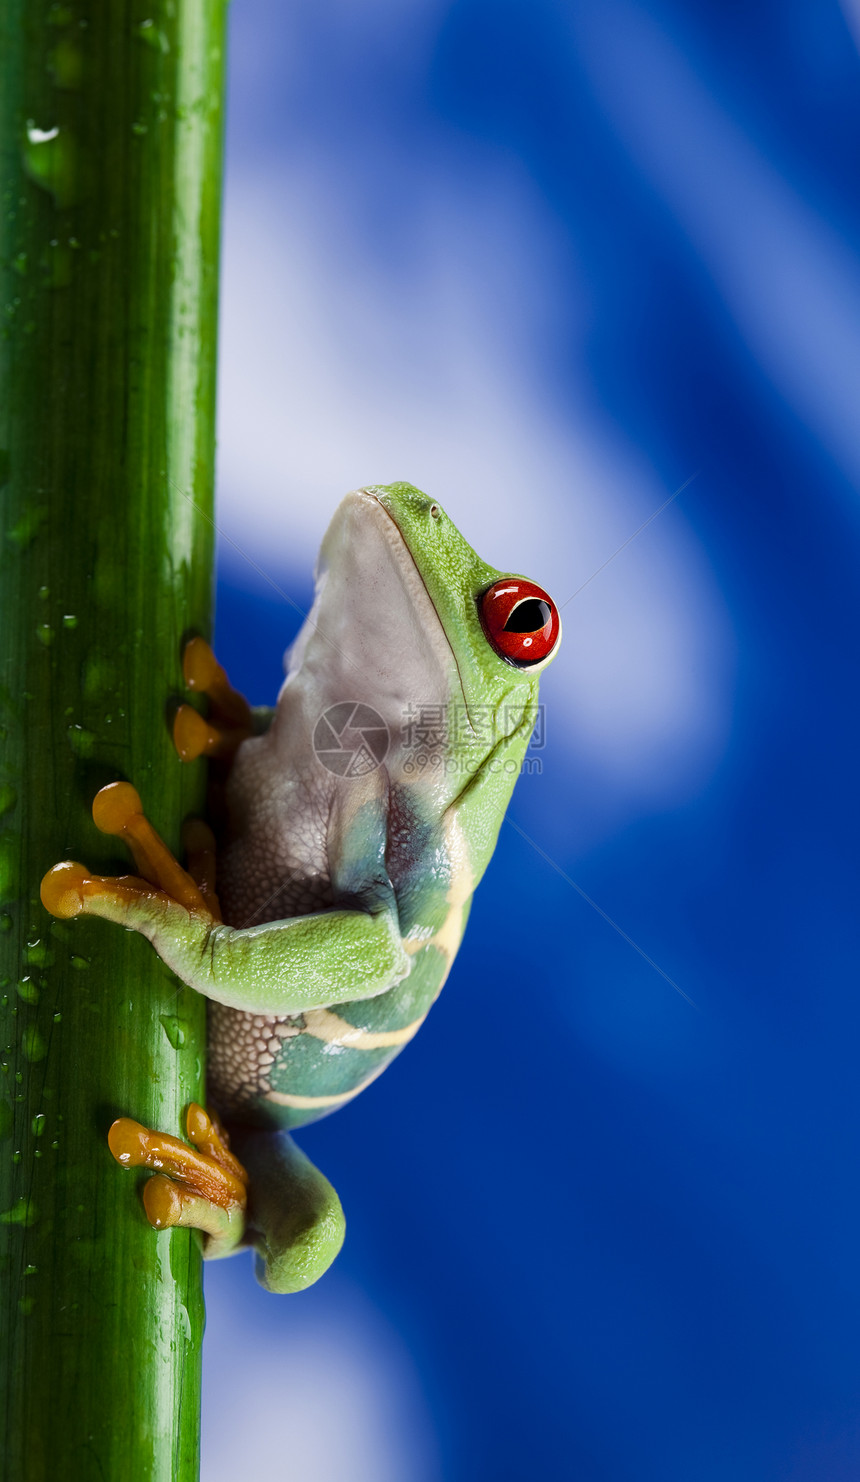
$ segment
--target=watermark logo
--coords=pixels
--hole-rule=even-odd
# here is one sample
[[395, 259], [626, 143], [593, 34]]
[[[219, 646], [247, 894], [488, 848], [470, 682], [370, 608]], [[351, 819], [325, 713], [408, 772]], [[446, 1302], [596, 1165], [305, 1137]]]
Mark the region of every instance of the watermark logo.
[[[546, 747], [545, 707], [501, 706], [423, 705], [405, 705], [399, 730], [394, 737], [400, 747], [402, 771], [413, 778], [416, 774], [456, 774], [464, 770], [473, 774], [484, 766], [490, 771], [524, 772], [528, 775], [540, 775], [543, 769], [540, 757], [533, 755]], [[313, 748], [324, 768], [340, 778], [353, 779], [362, 777], [376, 770], [386, 760], [393, 738], [383, 717], [365, 702], [345, 701], [328, 707], [316, 723], [313, 735]], [[514, 734], [527, 718], [533, 723], [526, 756], [518, 763], [514, 757], [494, 754], [497, 743]]]
[[511, 758], [494, 758], [492, 754], [496, 744], [520, 729], [528, 713], [534, 714], [534, 724], [528, 746], [530, 752], [543, 750], [546, 740], [544, 705], [539, 705], [531, 712], [521, 704], [464, 706], [457, 703], [449, 705], [408, 705], [403, 713], [400, 738], [405, 757], [404, 772], [409, 775], [434, 772], [455, 774], [465, 769], [474, 773], [482, 763], [475, 763], [475, 748], [486, 747], [486, 766], [491, 770], [522, 771], [529, 775], [541, 775], [542, 769], [541, 758], [526, 756], [520, 765]]
[[390, 737], [387, 725], [375, 709], [361, 702], [347, 701], [330, 706], [322, 715], [315, 726], [313, 737], [314, 751], [324, 767], [334, 775], [344, 778], [359, 778], [375, 770], [384, 760], [389, 749]]

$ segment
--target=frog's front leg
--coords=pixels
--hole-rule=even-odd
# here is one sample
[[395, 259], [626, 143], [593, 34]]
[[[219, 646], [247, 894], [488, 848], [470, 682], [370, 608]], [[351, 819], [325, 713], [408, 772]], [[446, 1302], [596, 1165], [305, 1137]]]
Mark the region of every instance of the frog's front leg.
[[240, 929], [221, 923], [214, 896], [183, 870], [146, 820], [136, 791], [127, 783], [115, 783], [99, 792], [93, 804], [93, 817], [101, 831], [127, 838], [142, 876], [103, 877], [92, 875], [83, 865], [70, 861], [55, 866], [42, 880], [41, 901], [54, 916], [96, 915], [136, 930], [148, 938], [168, 966], [190, 987], [229, 1007], [256, 1013], [290, 1014], [342, 1000], [347, 984], [352, 1000], [372, 997], [406, 977], [410, 964], [401, 940], [394, 893], [384, 875], [367, 883], [369, 909], [325, 911]]

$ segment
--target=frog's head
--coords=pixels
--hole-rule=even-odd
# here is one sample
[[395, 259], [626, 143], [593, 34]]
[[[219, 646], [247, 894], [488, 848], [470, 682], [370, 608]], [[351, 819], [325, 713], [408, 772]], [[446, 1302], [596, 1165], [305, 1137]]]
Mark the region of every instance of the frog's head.
[[467, 543], [440, 504], [407, 483], [369, 486], [345, 497], [335, 514], [320, 551], [315, 607], [291, 655], [289, 684], [300, 670], [318, 708], [355, 699], [381, 715], [392, 739], [385, 763], [395, 781], [433, 781], [441, 803], [462, 789], [464, 772], [473, 777], [490, 762], [516, 776], [537, 714], [538, 676], [557, 653], [562, 629], [557, 607], [541, 588], [521, 577], [504, 573], [486, 564]]
[[560, 614], [548, 594], [527, 579], [499, 571], [484, 562], [468, 544], [439, 503], [407, 483], [399, 483], [362, 491], [379, 503], [395, 525], [422, 580], [456, 663], [466, 705], [504, 703], [512, 693], [536, 695], [538, 675], [557, 654], [561, 635]]

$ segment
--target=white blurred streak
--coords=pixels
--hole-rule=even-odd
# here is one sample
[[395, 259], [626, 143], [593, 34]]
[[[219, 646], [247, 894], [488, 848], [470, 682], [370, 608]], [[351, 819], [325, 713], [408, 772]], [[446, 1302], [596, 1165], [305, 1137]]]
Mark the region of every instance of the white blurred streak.
[[[851, 480], [860, 483], [860, 422], [856, 411], [860, 374], [860, 268], [836, 234], [793, 191], [708, 94], [681, 54], [640, 8], [615, 0], [576, 11], [574, 34], [578, 55], [587, 65], [600, 100], [634, 160], [671, 208], [711, 275], [744, 340], [778, 390]], [[855, 27], [858, 23], [858, 7], [851, 7]]]
[[329, 1277], [329, 1297], [310, 1306], [262, 1293], [254, 1286], [248, 1261], [241, 1261], [241, 1281], [223, 1270], [207, 1269], [207, 1339], [205, 1347], [202, 1482], [238, 1482], [253, 1475], [271, 1482], [441, 1482], [440, 1464], [432, 1424], [413, 1363], [402, 1341], [366, 1298], [341, 1278]]
[[848, 27], [853, 36], [856, 45], [860, 50], [860, 0], [839, 0], [840, 7]]

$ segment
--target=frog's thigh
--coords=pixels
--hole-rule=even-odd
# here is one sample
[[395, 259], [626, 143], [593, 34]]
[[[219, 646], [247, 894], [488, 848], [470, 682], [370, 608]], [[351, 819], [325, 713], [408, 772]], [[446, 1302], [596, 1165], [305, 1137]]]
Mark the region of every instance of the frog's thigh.
[[297, 1146], [286, 1132], [267, 1132], [235, 1128], [231, 1143], [249, 1173], [249, 1207], [245, 1241], [253, 1244], [256, 1254], [255, 1271], [261, 1285], [274, 1293], [287, 1293], [305, 1289], [323, 1275], [339, 1252], [344, 1239], [345, 1222], [340, 1202], [331, 1184]]

